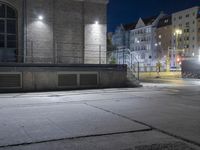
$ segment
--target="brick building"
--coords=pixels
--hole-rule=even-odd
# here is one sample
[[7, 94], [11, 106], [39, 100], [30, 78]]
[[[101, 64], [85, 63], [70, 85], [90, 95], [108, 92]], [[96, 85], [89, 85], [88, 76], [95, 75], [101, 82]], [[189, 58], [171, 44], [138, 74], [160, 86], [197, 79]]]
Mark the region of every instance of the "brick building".
[[77, 64], [90, 63], [94, 64], [99, 63], [106, 63], [106, 11], [106, 6], [109, 0], [0, 0], [0, 62], [13, 62], [36, 63], [55, 63]]

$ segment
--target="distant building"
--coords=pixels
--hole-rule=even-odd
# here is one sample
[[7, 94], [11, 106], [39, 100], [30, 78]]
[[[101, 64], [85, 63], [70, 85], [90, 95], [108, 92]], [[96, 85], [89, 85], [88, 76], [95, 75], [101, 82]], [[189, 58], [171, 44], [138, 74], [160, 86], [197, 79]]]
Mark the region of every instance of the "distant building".
[[199, 61], [200, 59], [200, 12], [199, 10], [197, 17], [197, 37], [198, 45], [198, 49]]
[[144, 19], [140, 18], [136, 23], [129, 24], [118, 26], [113, 36], [113, 43], [118, 49], [122, 48], [129, 49], [131, 52], [132, 59], [133, 63], [140, 62], [141, 69], [144, 70], [149, 70], [151, 66], [155, 66], [158, 60], [157, 59], [157, 51], [156, 46], [157, 48], [156, 41], [156, 29], [159, 21], [164, 15], [162, 12], [161, 14], [157, 16]]
[[169, 67], [171, 50], [172, 28], [172, 19], [171, 15], [167, 15], [159, 20], [156, 31], [156, 42], [158, 58], [161, 64], [164, 68]]
[[199, 54], [198, 39], [198, 22], [197, 20], [199, 12], [199, 7], [194, 7], [192, 8], [186, 9], [172, 14], [172, 24], [173, 28], [172, 30], [173, 34], [172, 39], [172, 50], [174, 50], [173, 55], [171, 55], [175, 58], [171, 60], [172, 64], [172, 66], [177, 66], [177, 57], [182, 56], [189, 57], [193, 57]]
[[81, 64], [85, 63], [87, 64], [106, 63], [106, 23], [106, 6], [109, 0], [0, 0], [0, 62], [12, 62], [35, 63], [52, 63]]
[[129, 31], [126, 27], [126, 25], [122, 25], [118, 26], [113, 34], [112, 38], [112, 42], [114, 46], [118, 49], [125, 48], [129, 47]]
[[171, 15], [165, 15], [161, 13], [159, 16], [152, 17], [145, 19], [140, 18], [136, 23], [121, 25], [118, 27], [113, 35], [113, 44], [119, 49], [128, 49], [131, 53], [132, 58], [134, 58], [132, 63], [140, 62], [140, 68], [144, 68], [143, 71], [148, 70], [148, 66], [152, 66], [154, 67], [161, 63], [165, 71], [168, 67], [174, 68], [178, 68], [181, 66], [181, 62], [182, 58], [187, 57], [200, 57], [200, 7], [195, 7], [176, 12]]
[[142, 68], [143, 67], [148, 69], [149, 66], [155, 66], [157, 62], [157, 51], [156, 46], [157, 48], [156, 41], [156, 28], [160, 19], [165, 15], [161, 13], [159, 16], [152, 17], [145, 19], [140, 18], [137, 23], [135, 27], [135, 28], [130, 31], [130, 49], [133, 53], [134, 57], [140, 62]]

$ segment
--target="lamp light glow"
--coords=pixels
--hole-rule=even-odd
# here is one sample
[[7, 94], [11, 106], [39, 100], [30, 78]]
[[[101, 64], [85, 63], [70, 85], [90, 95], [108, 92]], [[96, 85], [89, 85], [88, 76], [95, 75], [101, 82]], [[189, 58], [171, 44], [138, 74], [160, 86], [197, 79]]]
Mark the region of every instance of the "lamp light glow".
[[181, 35], [182, 34], [182, 30], [178, 29], [176, 29], [174, 34]]
[[38, 18], [41, 22], [44, 18], [42, 15], [39, 15]]
[[192, 54], [193, 58], [195, 55], [194, 51]]
[[98, 25], [100, 23], [97, 21], [95, 21], [95, 24]]

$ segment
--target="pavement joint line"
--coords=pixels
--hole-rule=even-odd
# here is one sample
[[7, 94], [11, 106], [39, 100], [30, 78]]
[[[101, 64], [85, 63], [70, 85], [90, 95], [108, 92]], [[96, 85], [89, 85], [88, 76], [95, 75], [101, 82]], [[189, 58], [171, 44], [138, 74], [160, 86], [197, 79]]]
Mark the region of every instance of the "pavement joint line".
[[[128, 93], [132, 92], [137, 93], [142, 93], [139, 91], [128, 90], [130, 91], [121, 90], [123, 91], [106, 91], [96, 92], [92, 92], [86, 93], [88, 92], [82, 93], [71, 93], [67, 95], [63, 95], [59, 97], [63, 97], [70, 96], [78, 95], [89, 94], [87, 95], [98, 94], [106, 93], [104, 94], [117, 93], [121, 92], [124, 93]], [[0, 96], [0, 98], [23, 98], [31, 96], [36, 97], [34, 98], [41, 97], [46, 97], [46, 95], [44, 95], [40, 96], [42, 95], [38, 96], [37, 94], [33, 93], [32, 95], [21, 94], [8, 97], [4, 97]], [[134, 88], [132, 89], [136, 89], [138, 88]], [[144, 92], [143, 90], [142, 92]], [[1, 92], [0, 94], [1, 96]], [[48, 95], [47, 97], [49, 97]]]
[[[56, 105], [71, 104], [84, 104], [84, 102], [90, 102], [105, 101], [121, 101], [123, 100], [112, 98], [108, 98], [110, 99], [103, 99], [91, 100], [87, 100], [87, 99], [75, 101], [71, 100], [67, 100], [59, 102], [58, 101], [56, 102], [44, 103], [40, 103], [24, 104], [17, 105], [5, 106], [7, 105], [3, 106], [0, 106], [0, 110], [5, 109], [12, 108], [31, 107], [42, 107], [52, 105]], [[146, 97], [139, 96], [135, 96], [135, 98], [144, 98]], [[133, 98], [131, 97], [126, 97], [129, 98]]]
[[127, 119], [133, 122], [138, 123], [140, 124], [148, 127], [152, 130], [154, 130], [167, 135], [183, 141], [199, 147], [200, 147], [200, 143], [193, 141], [183, 137], [177, 135], [163, 130], [148, 124], [137, 120], [135, 120], [126, 116], [113, 112], [109, 110], [107, 110], [103, 108], [92, 105], [93, 104], [84, 103], [85, 105], [101, 110], [112, 114], [123, 118], [126, 119]]
[[149, 129], [134, 130], [118, 132], [109, 133], [99, 134], [94, 134], [82, 136], [71, 137], [65, 138], [56, 139], [46, 140], [35, 142], [26, 142], [17, 144], [3, 145], [1, 146], [0, 144], [0, 149], [14, 147], [22, 146], [26, 146], [36, 144], [40, 144], [44, 143], [55, 142], [69, 140], [73, 140], [86, 138], [97, 137], [107, 136], [114, 135], [126, 134], [130, 133], [134, 133], [147, 132], [152, 131], [152, 129], [147, 128]]

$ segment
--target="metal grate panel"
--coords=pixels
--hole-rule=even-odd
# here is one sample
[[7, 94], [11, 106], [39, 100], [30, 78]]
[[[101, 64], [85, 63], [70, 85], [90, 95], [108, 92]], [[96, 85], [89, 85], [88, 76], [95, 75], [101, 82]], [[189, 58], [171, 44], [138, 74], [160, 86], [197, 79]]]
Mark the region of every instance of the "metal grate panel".
[[97, 79], [98, 81], [98, 77], [97, 74], [80, 74], [80, 85], [83, 86], [97, 86], [98, 84]]
[[6, 88], [21, 88], [21, 74], [11, 74], [7, 73], [9, 74], [0, 74], [0, 87], [1, 89]]
[[77, 74], [59, 74], [58, 77], [58, 86], [60, 87], [64, 87], [77, 86]]

